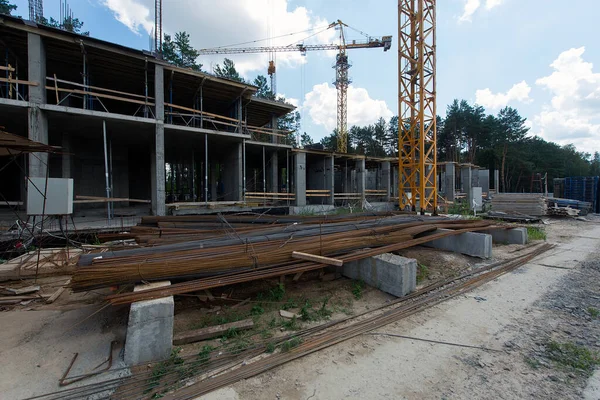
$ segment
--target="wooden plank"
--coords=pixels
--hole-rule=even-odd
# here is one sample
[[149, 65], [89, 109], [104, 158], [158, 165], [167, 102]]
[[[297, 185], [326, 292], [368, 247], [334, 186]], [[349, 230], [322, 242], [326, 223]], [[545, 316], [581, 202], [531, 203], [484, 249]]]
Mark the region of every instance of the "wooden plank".
[[297, 259], [308, 261], [311, 261], [323, 264], [335, 266], [343, 266], [343, 260], [326, 257], [310, 254], [301, 252], [293, 251], [292, 254], [292, 258]]
[[70, 279], [66, 281], [63, 286], [62, 286], [51, 295], [46, 301], [47, 304], [50, 304], [57, 300], [62, 294], [65, 290], [66, 289], [66, 285], [70, 284], [71, 280]]
[[74, 197], [78, 200], [74, 200], [74, 203], [80, 203], [103, 202], [133, 202], [150, 204], [151, 200], [136, 199], [126, 198], [108, 198], [97, 196], [91, 196], [77, 195]]
[[40, 286], [38, 285], [34, 285], [36, 286], [31, 286], [20, 288], [18, 288], [0, 287], [0, 294], [11, 295], [11, 296], [16, 295], [22, 295], [39, 291], [40, 290]]
[[293, 281], [296, 282], [300, 279], [304, 272], [299, 272], [295, 274], [293, 278]]
[[154, 99], [154, 97], [135, 94], [105, 88], [82, 84], [61, 79], [57, 79], [56, 74], [54, 74], [54, 78], [50, 77], [46, 77], [47, 80], [55, 81], [55, 87], [57, 86], [56, 83], [63, 83], [74, 86], [86, 88], [90, 88], [95, 90], [99, 90], [111, 93], [125, 95], [145, 99]]
[[178, 334], [173, 339], [173, 345], [181, 345], [200, 341], [222, 336], [232, 329], [237, 330], [247, 330], [252, 328], [255, 326], [251, 318], [246, 320], [238, 321], [221, 325], [204, 328]]
[[293, 318], [299, 319], [300, 317], [300, 315], [286, 310], [280, 310], [279, 312], [281, 317], [283, 318], [290, 319], [295, 319]]
[[[120, 101], [126, 102], [143, 105], [154, 106], [154, 103], [146, 102], [138, 100], [105, 94], [94, 92], [84, 91], [76, 89], [68, 89], [58, 88], [58, 92], [64, 92], [76, 94], [87, 95], [105, 98]], [[51, 86], [46, 86], [46, 90], [55, 90], [55, 88]]]
[[40, 84], [37, 82], [25, 80], [11, 79], [4, 78], [0, 78], [0, 82], [16, 83], [23, 84], [30, 86], [37, 86]]
[[14, 72], [15, 70], [15, 68], [9, 66], [9, 67], [0, 66], [0, 70], [9, 71]]

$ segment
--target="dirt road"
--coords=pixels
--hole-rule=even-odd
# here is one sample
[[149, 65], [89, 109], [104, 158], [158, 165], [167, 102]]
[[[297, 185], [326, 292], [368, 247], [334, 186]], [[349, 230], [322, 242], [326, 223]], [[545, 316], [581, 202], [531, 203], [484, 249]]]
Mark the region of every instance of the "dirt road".
[[[205, 396], [210, 399], [515, 399], [527, 398], [546, 399], [600, 399], [600, 372], [592, 375], [594, 366], [585, 364], [600, 347], [600, 223], [596, 221], [554, 221], [546, 227], [549, 242], [559, 244], [555, 249], [514, 272], [485, 285], [466, 295], [449, 301], [379, 330], [379, 334], [365, 335]], [[445, 344], [423, 341], [418, 339], [438, 341]], [[383, 334], [402, 335], [397, 337]]]

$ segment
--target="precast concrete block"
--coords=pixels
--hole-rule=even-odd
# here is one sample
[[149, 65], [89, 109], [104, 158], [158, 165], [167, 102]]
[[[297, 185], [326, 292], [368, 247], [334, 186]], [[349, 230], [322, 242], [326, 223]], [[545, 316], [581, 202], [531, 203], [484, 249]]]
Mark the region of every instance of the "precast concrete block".
[[523, 227], [507, 229], [494, 229], [487, 231], [482, 232], [492, 236], [492, 240], [494, 243], [509, 244], [515, 244], [524, 245], [528, 243], [528, 237], [527, 228]]
[[411, 259], [388, 253], [383, 254], [355, 261], [349, 262], [344, 264], [342, 270], [342, 275], [352, 279], [358, 279], [363, 281], [370, 286], [375, 287], [385, 292], [398, 297], [404, 296], [415, 290], [416, 284], [417, 263], [415, 259]]
[[[424, 244], [424, 246], [463, 254], [474, 257], [485, 258], [492, 258], [492, 236], [488, 234], [472, 232], [467, 232], [465, 233], [459, 234], [433, 240]], [[439, 229], [432, 233], [436, 233], [450, 231], [447, 229]]]
[[[127, 365], [134, 365], [166, 359], [170, 356], [172, 350], [174, 311], [174, 301], [173, 296], [163, 298], [131, 303], [129, 317], [124, 354], [124, 360]], [[136, 285], [134, 292], [159, 287], [170, 286], [170, 281], [162, 281], [144, 285]]]

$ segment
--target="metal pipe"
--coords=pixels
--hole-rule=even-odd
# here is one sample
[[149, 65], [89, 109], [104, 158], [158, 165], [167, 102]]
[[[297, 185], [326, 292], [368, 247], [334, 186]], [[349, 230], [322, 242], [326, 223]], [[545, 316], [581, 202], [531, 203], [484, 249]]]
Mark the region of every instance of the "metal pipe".
[[289, 160], [289, 150], [286, 150], [286, 191], [288, 194], [289, 195], [285, 197], [288, 197], [287, 202], [289, 207], [289, 202], [290, 202], [289, 198], [290, 188], [290, 179]]
[[196, 199], [196, 193], [195, 182], [196, 184], [195, 177], [195, 163], [194, 150], [192, 150], [192, 201], [193, 203]]
[[[104, 119], [103, 121], [103, 131], [104, 153], [105, 175], [106, 191], [106, 195], [107, 199], [110, 198], [109, 174], [108, 158], [107, 149], [107, 145], [106, 124]], [[109, 221], [111, 218], [110, 210], [110, 206], [107, 202], [107, 215]]]
[[243, 139], [243, 160], [242, 169], [243, 189], [243, 201], [247, 200], [246, 199], [246, 141], [247, 140]]
[[[112, 138], [109, 142], [109, 161], [110, 167], [109, 171], [110, 177], [110, 191], [111, 197], [114, 192], [113, 177], [114, 176], [113, 171], [113, 166], [112, 145]], [[114, 217], [114, 204], [113, 202], [109, 202], [109, 208], [111, 217]]]
[[263, 144], [262, 149], [262, 153], [263, 175], [263, 193], [266, 193], [266, 162], [265, 147]]
[[205, 134], [205, 166], [204, 170], [205, 176], [205, 203], [207, 206], [208, 200], [208, 134]]

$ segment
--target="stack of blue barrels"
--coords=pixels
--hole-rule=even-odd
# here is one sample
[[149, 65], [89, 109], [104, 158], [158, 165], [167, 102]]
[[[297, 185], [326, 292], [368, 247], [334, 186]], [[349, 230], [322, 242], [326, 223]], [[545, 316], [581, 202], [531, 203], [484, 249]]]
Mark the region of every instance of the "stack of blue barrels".
[[594, 177], [566, 177], [564, 183], [564, 198], [568, 199], [577, 200], [590, 203], [591, 205], [591, 212], [600, 213], [600, 191], [598, 190], [599, 182], [599, 176]]

